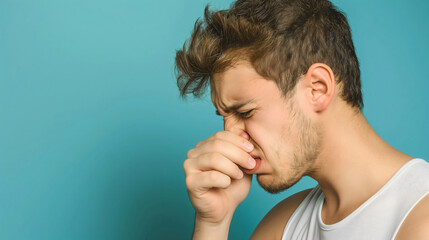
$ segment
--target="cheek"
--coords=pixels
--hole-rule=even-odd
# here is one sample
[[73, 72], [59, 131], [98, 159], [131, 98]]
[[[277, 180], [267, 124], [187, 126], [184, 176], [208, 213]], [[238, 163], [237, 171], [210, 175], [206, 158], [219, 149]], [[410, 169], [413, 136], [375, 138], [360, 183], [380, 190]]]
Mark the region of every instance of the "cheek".
[[275, 121], [275, 119], [270, 117], [259, 116], [255, 116], [254, 118], [249, 119], [246, 123], [246, 130], [249, 135], [252, 139], [261, 149], [266, 155], [268, 149], [278, 145], [278, 142], [282, 139], [280, 139], [282, 135], [280, 122]]
[[259, 147], [267, 159], [271, 159], [272, 162], [279, 158], [283, 158], [286, 153], [284, 151], [288, 152], [291, 148], [289, 141], [291, 140], [291, 134], [289, 130], [288, 126], [290, 126], [287, 116], [284, 115], [284, 112], [277, 110], [279, 111], [266, 111], [264, 114], [261, 112], [250, 119], [246, 121], [246, 130], [252, 139]]

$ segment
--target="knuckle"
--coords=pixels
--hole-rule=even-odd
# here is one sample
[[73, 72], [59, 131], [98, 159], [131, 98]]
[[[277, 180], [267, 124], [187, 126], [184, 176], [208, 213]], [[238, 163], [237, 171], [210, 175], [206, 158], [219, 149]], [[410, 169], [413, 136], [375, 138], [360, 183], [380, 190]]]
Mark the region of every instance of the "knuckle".
[[186, 155], [188, 159], [191, 158], [194, 151], [194, 149], [190, 149], [187, 153]]
[[199, 147], [203, 144], [204, 140], [199, 142], [195, 145], [195, 148]]
[[187, 176], [185, 180], [185, 183], [188, 190], [191, 190], [191, 188], [193, 180], [192, 176]]
[[220, 132], [217, 132], [212, 136], [217, 139], [219, 138], [222, 138], [224, 136], [224, 132], [222, 131], [218, 131]]
[[186, 159], [183, 163], [183, 168], [185, 172], [186, 173], [189, 168], [190, 163], [190, 159]]

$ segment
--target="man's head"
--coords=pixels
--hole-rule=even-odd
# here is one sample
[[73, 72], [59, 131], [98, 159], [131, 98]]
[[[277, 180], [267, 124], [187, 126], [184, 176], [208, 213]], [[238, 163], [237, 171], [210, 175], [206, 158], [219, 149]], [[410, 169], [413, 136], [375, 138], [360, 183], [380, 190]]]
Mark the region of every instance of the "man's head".
[[329, 1], [322, 0], [268, 1], [237, 1], [230, 10], [211, 12], [206, 8], [204, 21], [197, 21], [191, 38], [177, 54], [178, 85], [182, 95], [189, 93], [199, 96], [204, 92], [206, 86], [210, 83], [212, 100], [224, 120], [225, 130], [241, 134], [246, 133], [255, 147], [251, 155], [260, 160], [260, 166], [252, 172], [257, 174], [260, 185], [269, 192], [276, 192], [286, 189], [296, 183], [301, 177], [310, 173], [315, 169], [314, 163], [320, 153], [323, 140], [323, 134], [315, 113], [323, 112], [335, 97], [351, 109], [358, 110], [363, 106], [360, 85], [360, 72], [348, 24], [344, 16], [332, 6]]
[[314, 63], [324, 63], [332, 68], [336, 81], [342, 88], [341, 96], [351, 107], [362, 108], [363, 104], [361, 90], [359, 64], [356, 56], [349, 26], [344, 15], [340, 12], [327, 0], [269, 0], [265, 1], [253, 0], [237, 0], [229, 10], [212, 12], [206, 7], [203, 21], [198, 19], [190, 39], [176, 55], [176, 63], [178, 75], [178, 85], [182, 95], [189, 93], [199, 96], [212, 79], [214, 74], [223, 72], [240, 60], [248, 60], [259, 75], [275, 82], [282, 92], [283, 96], [288, 97], [302, 75], [306, 73], [310, 66]]

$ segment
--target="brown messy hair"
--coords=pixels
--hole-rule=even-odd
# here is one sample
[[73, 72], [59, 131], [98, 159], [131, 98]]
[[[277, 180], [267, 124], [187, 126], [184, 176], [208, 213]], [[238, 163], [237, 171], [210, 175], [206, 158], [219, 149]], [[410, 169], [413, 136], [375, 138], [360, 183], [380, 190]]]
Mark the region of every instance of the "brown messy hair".
[[361, 89], [359, 63], [356, 56], [349, 25], [345, 16], [328, 0], [237, 0], [229, 10], [210, 11], [208, 5], [205, 9], [204, 18], [196, 21], [191, 37], [176, 54], [176, 69], [177, 83], [182, 97], [190, 93], [197, 97], [202, 95], [214, 74], [224, 72], [235, 63], [240, 60], [245, 60], [249, 62], [259, 75], [276, 82], [285, 98], [291, 92], [302, 75], [306, 73], [309, 67], [315, 63], [324, 63], [331, 67], [334, 73], [337, 84], [341, 84], [341, 97], [353, 107], [362, 108], [363, 104]]

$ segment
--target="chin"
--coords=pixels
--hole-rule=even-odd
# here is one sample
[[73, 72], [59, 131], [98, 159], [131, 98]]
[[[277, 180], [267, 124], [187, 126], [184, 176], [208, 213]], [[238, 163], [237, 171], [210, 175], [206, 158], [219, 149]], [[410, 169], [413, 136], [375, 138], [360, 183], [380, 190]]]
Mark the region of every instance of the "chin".
[[297, 183], [302, 177], [303, 176], [293, 178], [285, 179], [281, 178], [283, 177], [276, 176], [269, 174], [259, 174], [261, 175], [257, 175], [257, 180], [260, 186], [266, 191], [273, 194], [279, 193], [283, 191], [288, 189]]

